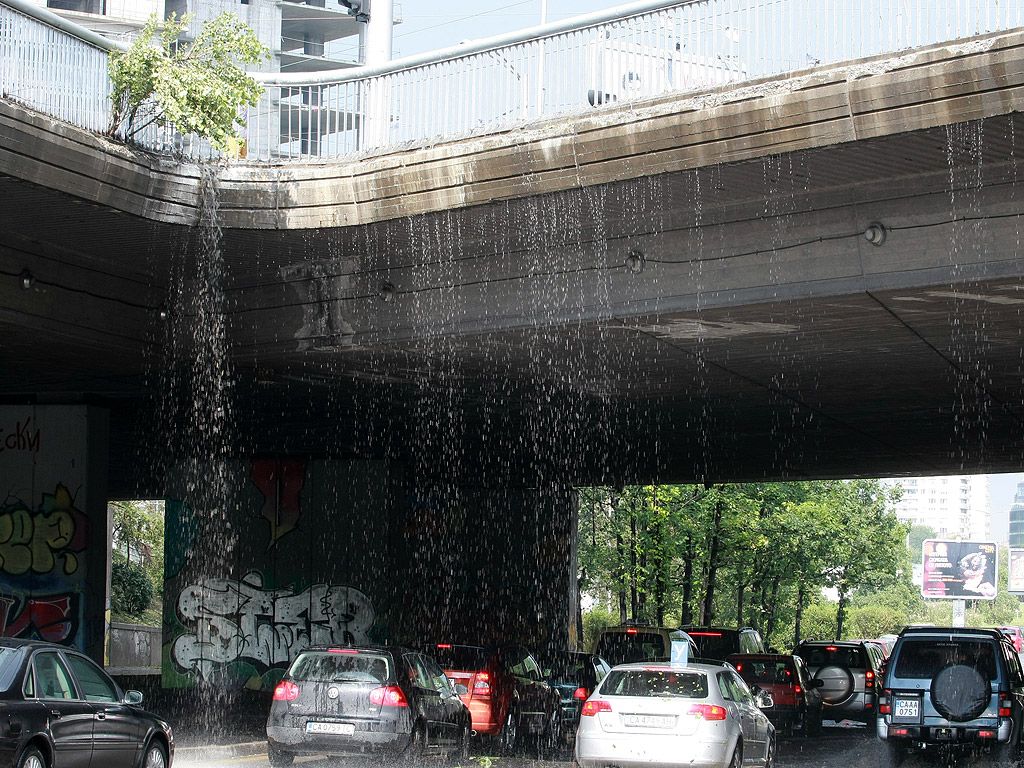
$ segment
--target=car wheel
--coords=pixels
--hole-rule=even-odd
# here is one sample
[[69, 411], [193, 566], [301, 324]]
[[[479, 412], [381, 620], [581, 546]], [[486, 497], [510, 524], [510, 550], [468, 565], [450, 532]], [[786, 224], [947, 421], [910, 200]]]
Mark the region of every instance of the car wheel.
[[742, 764], [742, 742], [737, 742], [731, 757], [728, 768], [741, 768]]
[[22, 754], [20, 759], [17, 764], [18, 768], [46, 768], [46, 763], [44, 758], [39, 749], [33, 746], [29, 746]]
[[294, 759], [294, 755], [281, 749], [277, 745], [268, 743], [268, 760], [271, 766], [286, 766], [291, 765]]
[[470, 737], [470, 729], [468, 725], [465, 725], [460, 728], [455, 747], [448, 756], [448, 764], [452, 766], [461, 766], [464, 768], [468, 766]]
[[765, 756], [764, 764], [764, 768], [773, 768], [774, 764], [776, 749], [776, 742], [774, 736], [769, 739]]
[[427, 744], [425, 728], [422, 724], [415, 725], [411, 735], [410, 741], [403, 754], [407, 764], [416, 765], [421, 765], [424, 760]]
[[559, 749], [561, 745], [562, 734], [561, 721], [557, 710], [549, 720], [544, 739], [544, 749], [550, 754], [556, 753]]
[[499, 743], [500, 749], [503, 754], [511, 754], [516, 747], [518, 734], [518, 713], [511, 708], [508, 712], [499, 737]]
[[142, 764], [143, 768], [167, 768], [167, 757], [166, 752], [162, 744], [154, 740], [149, 743], [146, 750], [144, 759]]

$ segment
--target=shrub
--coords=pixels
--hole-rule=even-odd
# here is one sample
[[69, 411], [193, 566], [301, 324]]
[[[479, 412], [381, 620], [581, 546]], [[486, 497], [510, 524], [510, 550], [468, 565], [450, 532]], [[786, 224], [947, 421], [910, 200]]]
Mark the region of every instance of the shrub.
[[115, 613], [136, 616], [144, 612], [149, 606], [153, 597], [153, 586], [150, 578], [142, 566], [123, 560], [116, 560], [112, 563], [111, 576], [111, 610]]

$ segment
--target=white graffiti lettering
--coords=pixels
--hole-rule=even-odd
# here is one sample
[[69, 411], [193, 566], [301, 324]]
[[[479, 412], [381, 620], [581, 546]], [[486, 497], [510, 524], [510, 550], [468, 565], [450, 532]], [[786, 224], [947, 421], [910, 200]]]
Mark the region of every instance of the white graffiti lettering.
[[32, 420], [30, 416], [25, 422], [17, 421], [13, 430], [6, 430], [0, 427], [0, 453], [8, 451], [16, 451], [32, 453], [39, 453], [41, 441], [40, 430], [36, 429], [33, 431], [30, 426]]
[[367, 633], [375, 619], [375, 611], [368, 597], [356, 588], [317, 583], [298, 593], [290, 589], [267, 590], [263, 588], [263, 577], [257, 572], [249, 572], [241, 579], [206, 579], [187, 586], [179, 594], [177, 604], [178, 615], [193, 632], [179, 635], [172, 644], [171, 657], [180, 668], [193, 671], [206, 680], [223, 665], [236, 661], [248, 661], [264, 668], [286, 665], [296, 652], [308, 646], [368, 642]]

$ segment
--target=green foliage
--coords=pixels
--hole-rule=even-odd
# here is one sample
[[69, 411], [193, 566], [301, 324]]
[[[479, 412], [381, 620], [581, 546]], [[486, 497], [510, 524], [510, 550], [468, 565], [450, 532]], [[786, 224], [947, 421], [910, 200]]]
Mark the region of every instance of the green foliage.
[[121, 557], [115, 557], [112, 563], [111, 572], [111, 612], [129, 617], [135, 617], [141, 615], [150, 605], [153, 599], [153, 585], [144, 568]]
[[917, 564], [921, 563], [923, 558], [923, 543], [925, 540], [938, 538], [937, 532], [929, 526], [921, 524], [915, 524], [910, 527], [908, 538], [908, 547], [912, 563]]
[[846, 638], [875, 638], [888, 633], [898, 633], [907, 623], [906, 614], [893, 608], [881, 605], [868, 605], [851, 608], [848, 619], [846, 633]]
[[111, 53], [110, 64], [113, 108], [108, 132], [112, 135], [123, 125], [128, 139], [154, 122], [160, 125], [171, 124], [178, 130], [208, 138], [217, 149], [226, 150], [230, 140], [238, 138], [238, 127], [245, 125], [239, 113], [242, 107], [255, 105], [263, 90], [238, 64], [257, 64], [269, 58], [268, 50], [258, 40], [254, 32], [232, 13], [224, 13], [214, 19], [205, 21], [194, 42], [178, 44], [178, 38], [192, 20], [188, 13], [179, 19], [173, 15], [160, 26], [154, 14], [129, 50]]
[[604, 607], [596, 606], [589, 611], [583, 614], [583, 649], [588, 651], [593, 648], [598, 635], [603, 628], [610, 626], [615, 626], [619, 623], [617, 614]]
[[804, 611], [801, 628], [802, 639], [829, 640], [836, 639], [837, 626], [836, 619], [836, 604], [821, 602], [808, 606]]
[[[923, 608], [921, 598], [908, 583], [907, 529], [890, 510], [898, 493], [873, 480], [586, 488], [580, 490], [579, 553], [581, 589], [613, 617], [612, 624], [631, 619], [666, 625], [709, 623], [757, 628], [769, 644], [791, 648], [799, 629], [800, 636], [828, 639], [856, 634], [875, 636], [876, 627], [890, 629]], [[861, 611], [860, 595], [884, 595], [874, 611]], [[839, 603], [819, 602], [824, 588], [838, 594]]]

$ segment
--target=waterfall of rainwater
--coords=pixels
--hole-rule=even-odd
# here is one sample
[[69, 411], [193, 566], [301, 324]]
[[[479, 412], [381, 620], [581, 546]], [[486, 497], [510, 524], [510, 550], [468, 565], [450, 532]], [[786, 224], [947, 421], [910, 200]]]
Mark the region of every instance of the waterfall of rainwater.
[[[176, 251], [168, 288], [167, 317], [156, 405], [157, 430], [153, 438], [163, 451], [156, 464], [167, 494], [169, 548], [165, 560], [165, 585], [173, 585], [181, 573], [187, 572], [193, 584], [207, 584], [232, 572], [236, 539], [228, 509], [232, 493], [232, 472], [229, 461], [234, 433], [232, 397], [233, 373], [226, 325], [224, 275], [216, 170], [206, 166], [201, 173], [199, 200], [199, 220]], [[199, 708], [193, 695], [185, 694], [181, 699], [181, 718], [185, 726], [215, 733], [230, 726], [228, 698], [234, 694], [221, 686], [211, 685], [194, 671], [173, 677], [174, 685], [197, 686], [202, 694]], [[178, 592], [168, 593], [164, 600], [167, 617], [181, 622]], [[205, 594], [194, 593], [195, 600], [206, 601]], [[208, 644], [204, 653], [213, 653], [214, 644]]]

